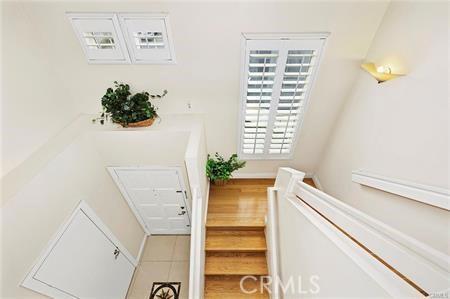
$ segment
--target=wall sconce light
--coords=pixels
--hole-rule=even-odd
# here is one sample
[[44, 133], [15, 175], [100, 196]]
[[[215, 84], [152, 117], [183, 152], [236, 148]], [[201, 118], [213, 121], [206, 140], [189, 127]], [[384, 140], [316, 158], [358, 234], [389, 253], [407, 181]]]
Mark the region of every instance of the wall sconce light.
[[365, 70], [370, 74], [380, 83], [396, 78], [400, 76], [404, 76], [401, 74], [392, 74], [391, 72], [391, 68], [388, 66], [381, 66], [375, 67], [377, 66], [373, 63], [363, 63], [362, 65], [361, 63], [361, 68]]

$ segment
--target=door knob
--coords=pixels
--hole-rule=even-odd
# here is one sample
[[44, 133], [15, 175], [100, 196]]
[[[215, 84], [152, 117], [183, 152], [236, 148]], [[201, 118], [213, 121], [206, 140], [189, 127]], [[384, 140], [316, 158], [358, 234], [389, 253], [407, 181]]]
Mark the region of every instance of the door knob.
[[183, 211], [180, 213], [177, 214], [180, 215], [180, 216], [185, 214], [186, 212], [187, 211]]
[[117, 259], [120, 252], [121, 251], [117, 248], [115, 249], [113, 254], [114, 254], [115, 259]]

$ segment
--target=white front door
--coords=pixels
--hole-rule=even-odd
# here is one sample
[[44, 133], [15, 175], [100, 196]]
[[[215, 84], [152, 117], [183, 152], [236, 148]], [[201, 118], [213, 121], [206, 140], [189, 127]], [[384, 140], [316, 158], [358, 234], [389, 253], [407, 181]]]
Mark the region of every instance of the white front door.
[[144, 225], [151, 234], [186, 234], [190, 233], [190, 222], [188, 208], [186, 204], [187, 196], [182, 179], [180, 170], [177, 168], [133, 168], [117, 167], [113, 168], [125, 197], [130, 201]]

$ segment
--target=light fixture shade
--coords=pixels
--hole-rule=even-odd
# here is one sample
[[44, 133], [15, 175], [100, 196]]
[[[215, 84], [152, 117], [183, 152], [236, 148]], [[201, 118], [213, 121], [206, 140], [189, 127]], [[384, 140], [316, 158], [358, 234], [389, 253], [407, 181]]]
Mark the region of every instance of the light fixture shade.
[[362, 65], [361, 63], [361, 68], [365, 70], [370, 74], [380, 83], [402, 76], [401, 74], [383, 73], [377, 71], [377, 68], [374, 63], [363, 63]]

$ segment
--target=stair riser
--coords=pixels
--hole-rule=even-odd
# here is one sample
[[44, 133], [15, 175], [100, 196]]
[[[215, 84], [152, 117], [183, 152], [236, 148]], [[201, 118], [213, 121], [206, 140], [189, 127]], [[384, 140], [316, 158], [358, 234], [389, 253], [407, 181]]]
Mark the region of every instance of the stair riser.
[[240, 248], [228, 249], [210, 249], [206, 248], [206, 253], [228, 253], [232, 252], [239, 253], [264, 253], [268, 250], [266, 248], [256, 249], [244, 249]]
[[206, 228], [207, 232], [216, 231], [257, 231], [264, 232], [265, 228], [265, 226], [206, 226]]
[[[250, 298], [270, 298], [267, 290], [263, 288], [268, 271], [266, 255], [265, 226], [265, 217], [267, 213], [267, 187], [273, 186], [274, 180], [269, 180], [253, 179], [249, 180], [231, 180], [227, 186], [211, 186], [206, 227], [205, 270], [205, 298], [229, 299]], [[256, 281], [252, 279], [244, 282], [248, 288], [262, 291], [248, 295], [241, 288], [241, 279], [245, 276], [253, 276], [257, 277]]]

